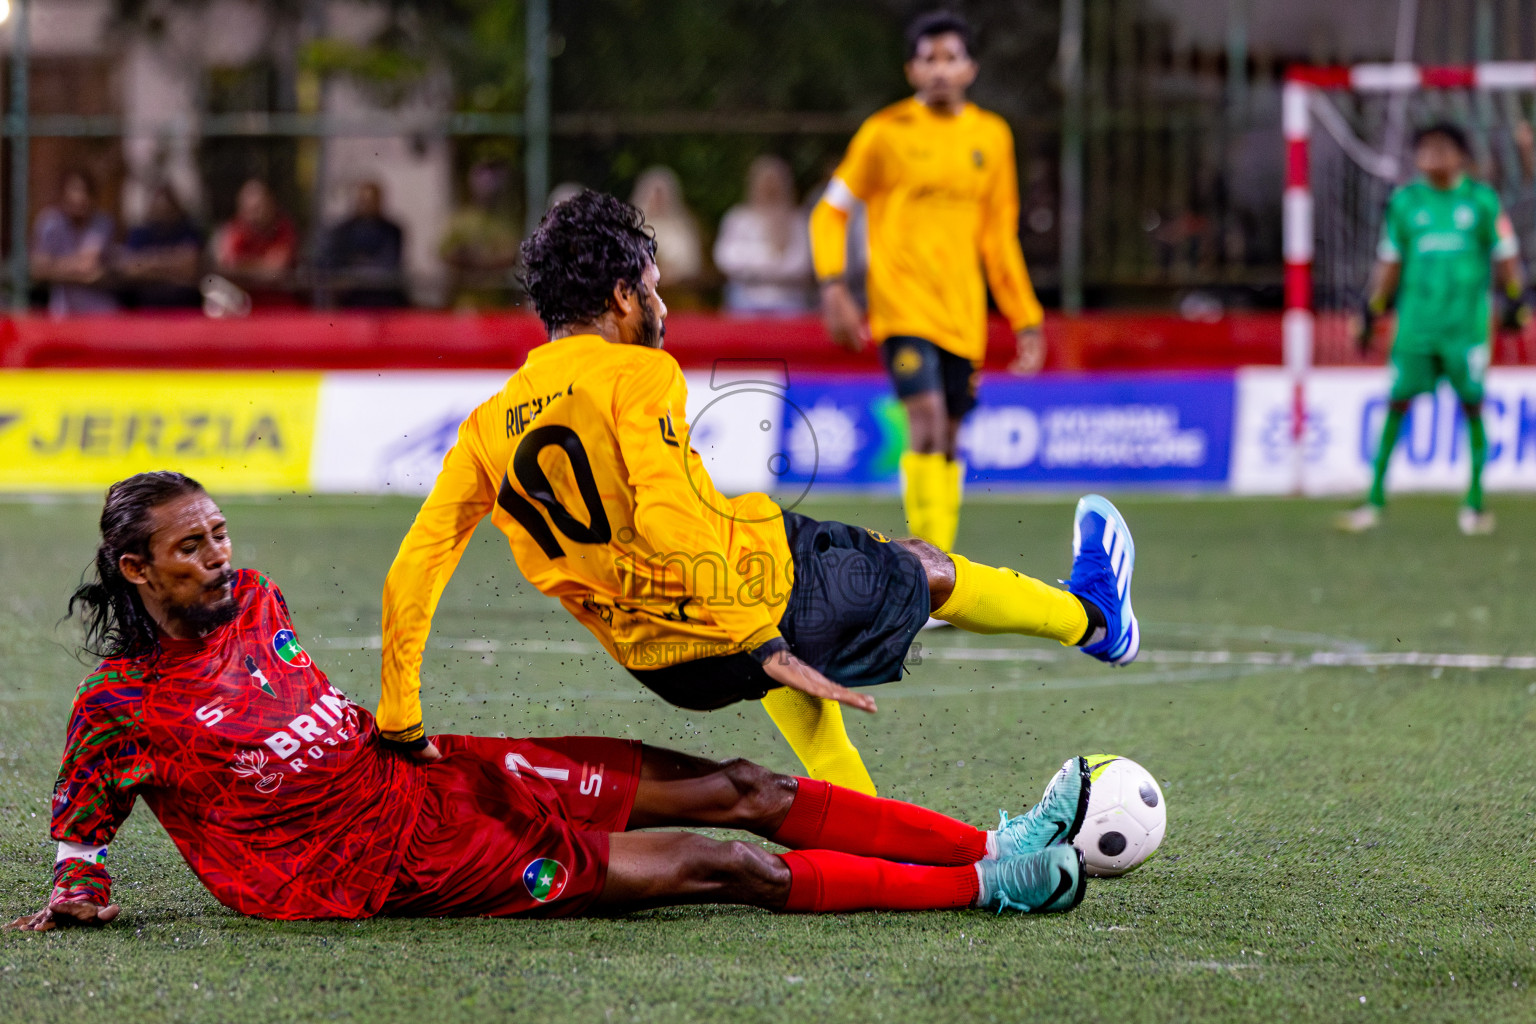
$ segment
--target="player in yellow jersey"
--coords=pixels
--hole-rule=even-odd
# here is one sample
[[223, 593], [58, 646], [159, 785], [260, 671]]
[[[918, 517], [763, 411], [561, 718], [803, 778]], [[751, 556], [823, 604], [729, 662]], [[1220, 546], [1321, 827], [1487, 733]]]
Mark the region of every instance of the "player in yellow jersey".
[[1065, 591], [1009, 570], [978, 565], [918, 540], [892, 542], [872, 531], [783, 511], [765, 495], [722, 496], [690, 444], [684, 379], [676, 360], [661, 350], [666, 307], [656, 293], [655, 243], [638, 210], [610, 196], [585, 191], [552, 209], [522, 250], [528, 292], [552, 340], [535, 350], [502, 390], [467, 417], [389, 572], [384, 590], [382, 692], [377, 718], [384, 738], [427, 760], [437, 754], [425, 736], [419, 692], [422, 655], [437, 601], [477, 525], [487, 514], [506, 535], [520, 570], [539, 591], [556, 598], [639, 680], [672, 704], [703, 711], [759, 698], [812, 777], [872, 794], [875, 787], [844, 729], [839, 703], [874, 712], [873, 699], [851, 688], [899, 679], [908, 647], [930, 613], [965, 629], [1049, 637], [1115, 664], [1133, 660], [1140, 640], [1128, 597], [1135, 552], [1123, 520], [1103, 499], [1088, 497], [1079, 505], [1072, 576]]
[[[811, 238], [825, 321], [834, 341], [857, 352], [872, 334], [908, 416], [909, 448], [901, 460], [904, 503], [910, 532], [944, 550], [952, 550], [958, 528], [964, 467], [956, 457], [961, 421], [976, 405], [976, 382], [986, 345], [986, 283], [1017, 336], [1016, 372], [1035, 373], [1043, 364], [1042, 310], [1031, 285], [1017, 237], [1019, 208], [1013, 138], [1005, 120], [966, 101], [966, 92], [977, 76], [968, 24], [956, 14], [941, 12], [922, 16], [909, 28], [906, 73], [916, 95], [875, 113], [860, 127], [811, 219]], [[845, 276], [846, 227], [855, 201], [866, 205], [869, 248], [867, 329]]]

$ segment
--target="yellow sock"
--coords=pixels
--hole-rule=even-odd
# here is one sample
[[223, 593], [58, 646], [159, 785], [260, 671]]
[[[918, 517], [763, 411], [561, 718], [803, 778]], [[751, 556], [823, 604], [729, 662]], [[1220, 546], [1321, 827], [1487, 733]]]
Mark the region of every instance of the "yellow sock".
[[980, 633], [1015, 633], [1054, 639], [1066, 645], [1075, 645], [1088, 629], [1088, 618], [1080, 599], [1068, 592], [1007, 568], [996, 568], [974, 563], [959, 555], [951, 554], [956, 574], [956, 584], [949, 598], [933, 615], [968, 631]]
[[923, 537], [946, 553], [953, 550], [958, 529], [962, 497], [964, 465], [957, 460], [944, 459], [939, 470], [935, 475], [935, 494], [930, 512], [931, 536]]
[[787, 687], [781, 687], [768, 692], [760, 702], [804, 765], [809, 777], [873, 796], [877, 795], [875, 786], [859, 754], [847, 735], [839, 703], [814, 697]]
[[947, 461], [942, 453], [920, 453], [910, 451], [903, 453], [900, 464], [903, 486], [903, 495], [908, 527], [911, 535], [937, 545], [936, 533], [943, 500], [944, 482], [942, 474]]

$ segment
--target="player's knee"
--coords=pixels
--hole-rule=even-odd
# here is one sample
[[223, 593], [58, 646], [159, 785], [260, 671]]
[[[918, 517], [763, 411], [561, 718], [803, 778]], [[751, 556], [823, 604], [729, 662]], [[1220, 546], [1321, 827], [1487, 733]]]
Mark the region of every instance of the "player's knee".
[[928, 583], [932, 608], [937, 608], [946, 602], [953, 591], [956, 582], [955, 565], [950, 556], [937, 546], [920, 539], [913, 538], [897, 541], [901, 546], [916, 555], [921, 563]]
[[731, 783], [736, 795], [735, 811], [739, 819], [748, 824], [781, 818], [793, 801], [796, 785], [795, 781], [791, 778], [744, 759], [737, 758], [722, 762], [722, 771]]
[[1399, 414], [1406, 414], [1409, 410], [1411, 406], [1411, 400], [1393, 400], [1389, 402], [1388, 411]]
[[948, 418], [940, 392], [933, 392], [915, 396], [904, 401], [908, 415], [909, 431], [909, 443], [911, 450], [919, 454], [933, 454], [945, 451], [948, 429]]

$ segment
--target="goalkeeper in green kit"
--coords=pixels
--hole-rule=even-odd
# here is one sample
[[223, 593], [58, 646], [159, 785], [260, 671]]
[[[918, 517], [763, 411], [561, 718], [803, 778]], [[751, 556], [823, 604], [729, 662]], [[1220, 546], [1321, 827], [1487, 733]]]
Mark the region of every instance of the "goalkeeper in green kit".
[[1357, 336], [1363, 350], [1369, 347], [1376, 321], [1396, 298], [1397, 324], [1390, 360], [1392, 378], [1387, 416], [1373, 466], [1373, 483], [1366, 503], [1340, 516], [1339, 528], [1357, 533], [1377, 526], [1385, 503], [1385, 479], [1392, 452], [1413, 397], [1434, 390], [1442, 377], [1448, 381], [1461, 403], [1470, 442], [1471, 479], [1465, 502], [1457, 518], [1461, 532], [1468, 535], [1492, 533], [1494, 518], [1484, 507], [1482, 476], [1489, 446], [1482, 416], [1484, 378], [1490, 359], [1490, 278], [1495, 271], [1501, 293], [1502, 323], [1516, 329], [1528, 319], [1517, 242], [1495, 190], [1468, 177], [1469, 146], [1466, 134], [1455, 124], [1441, 123], [1417, 131], [1412, 149], [1420, 178], [1396, 190], [1389, 200], [1372, 286]]

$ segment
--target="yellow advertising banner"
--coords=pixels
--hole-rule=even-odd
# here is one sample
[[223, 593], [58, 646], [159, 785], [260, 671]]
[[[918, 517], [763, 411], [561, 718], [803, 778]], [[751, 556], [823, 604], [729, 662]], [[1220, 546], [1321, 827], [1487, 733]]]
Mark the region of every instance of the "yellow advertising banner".
[[19, 492], [97, 490], [137, 471], [168, 469], [187, 473], [214, 491], [241, 493], [307, 490], [321, 374], [298, 372], [170, 372], [17, 370], [0, 372], [0, 491]]

